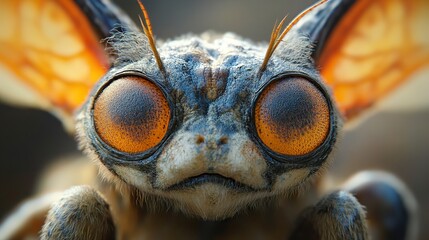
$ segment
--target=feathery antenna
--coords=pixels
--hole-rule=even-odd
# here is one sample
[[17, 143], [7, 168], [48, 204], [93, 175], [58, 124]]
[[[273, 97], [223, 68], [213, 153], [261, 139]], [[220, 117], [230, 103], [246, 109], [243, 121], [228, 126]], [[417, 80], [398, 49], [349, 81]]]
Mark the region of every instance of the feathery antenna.
[[163, 64], [157, 49], [156, 46], [154, 36], [152, 31], [152, 27], [149, 16], [141, 0], [137, 0], [142, 12], [143, 12], [144, 18], [144, 22], [140, 16], [139, 17], [140, 22], [142, 26], [144, 32], [148, 39], [150, 47], [151, 47], [153, 53], [158, 66], [164, 77], [166, 78], [166, 73], [165, 68]]
[[264, 60], [260, 68], [258, 73], [258, 77], [261, 77], [262, 74], [266, 69], [268, 62], [276, 49], [281, 42], [282, 40], [294, 25], [308, 13], [310, 12], [320, 5], [326, 2], [328, 0], [322, 0], [311, 7], [302, 12], [280, 33], [281, 29], [282, 29], [287, 16], [282, 19], [278, 25], [276, 23], [271, 34], [270, 40], [267, 51], [266, 52]]

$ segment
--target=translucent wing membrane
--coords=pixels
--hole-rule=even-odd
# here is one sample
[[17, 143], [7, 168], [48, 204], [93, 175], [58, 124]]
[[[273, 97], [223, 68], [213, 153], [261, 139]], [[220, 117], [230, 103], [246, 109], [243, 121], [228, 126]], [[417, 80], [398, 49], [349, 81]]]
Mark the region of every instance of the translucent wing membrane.
[[73, 1], [63, 0], [1, 0], [0, 6], [0, 98], [14, 104], [43, 108], [54, 112], [68, 120], [71, 116], [74, 110], [82, 104], [88, 94], [91, 87], [107, 70], [108, 58], [104, 53], [99, 41], [87, 19]]
[[347, 118], [351, 118], [381, 98], [406, 80], [412, 74], [423, 67], [429, 67], [429, 2], [425, 0], [414, 0], [410, 1], [400, 0], [362, 0], [355, 3], [340, 21], [329, 38], [318, 63], [321, 67], [322, 74], [327, 83], [333, 88], [334, 96], [340, 109]]

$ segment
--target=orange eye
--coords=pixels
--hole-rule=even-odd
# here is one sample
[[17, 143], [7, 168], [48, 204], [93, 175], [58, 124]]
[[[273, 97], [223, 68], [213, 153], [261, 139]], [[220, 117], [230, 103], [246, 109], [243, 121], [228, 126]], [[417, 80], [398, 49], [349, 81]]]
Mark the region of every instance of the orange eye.
[[278, 154], [296, 156], [304, 155], [313, 151], [323, 143], [327, 136], [330, 126], [330, 112], [328, 103], [325, 97], [321, 91], [309, 81], [303, 78], [292, 78], [275, 81], [269, 84], [258, 97], [255, 107], [255, 125], [257, 133], [261, 141], [270, 149]]
[[169, 104], [165, 96], [159, 87], [153, 83], [141, 77], [133, 76], [129, 76], [114, 81], [107, 86], [95, 100], [93, 112], [95, 128], [100, 138], [109, 145], [119, 151], [129, 153], [136, 153], [143, 152], [152, 148], [161, 142], [166, 134], [171, 117]]

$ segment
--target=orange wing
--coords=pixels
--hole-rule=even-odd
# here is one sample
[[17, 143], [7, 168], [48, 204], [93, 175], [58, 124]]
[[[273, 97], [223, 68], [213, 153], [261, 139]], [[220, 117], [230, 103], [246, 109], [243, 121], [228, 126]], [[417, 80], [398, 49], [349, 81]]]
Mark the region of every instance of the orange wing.
[[420, 68], [429, 66], [429, 1], [423, 0], [361, 0], [356, 3], [341, 20], [331, 35], [319, 61], [322, 74], [326, 81], [332, 88], [339, 107], [345, 117], [350, 118], [374, 103], [403, 82], [412, 74]]
[[87, 19], [72, 1], [66, 0], [1, 0], [0, 5], [0, 98], [14, 104], [43, 108], [54, 112], [69, 124], [73, 113], [84, 101], [94, 83], [107, 71], [108, 59], [103, 50]]

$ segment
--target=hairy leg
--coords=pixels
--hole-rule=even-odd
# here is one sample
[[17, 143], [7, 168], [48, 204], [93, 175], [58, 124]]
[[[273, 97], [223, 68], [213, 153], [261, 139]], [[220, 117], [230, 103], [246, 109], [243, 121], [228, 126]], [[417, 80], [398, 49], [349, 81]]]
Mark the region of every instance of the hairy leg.
[[372, 239], [381, 240], [393, 240], [416, 239], [417, 235], [417, 220], [416, 213], [417, 205], [413, 196], [404, 184], [398, 179], [392, 175], [381, 171], [366, 171], [357, 174], [345, 183], [344, 188], [355, 196], [361, 204], [365, 206], [367, 213], [367, 218]]
[[42, 230], [41, 239], [115, 239], [115, 230], [108, 204], [105, 201], [94, 189], [88, 186], [78, 186], [65, 191], [62, 196], [52, 207], [49, 212]]
[[318, 202], [316, 205], [305, 210], [299, 219], [298, 224], [290, 239], [320, 240], [341, 240], [345, 239], [352, 240], [361, 240], [368, 239], [365, 217], [365, 213], [362, 207], [356, 199], [349, 193], [343, 191], [339, 191], [330, 194]]

